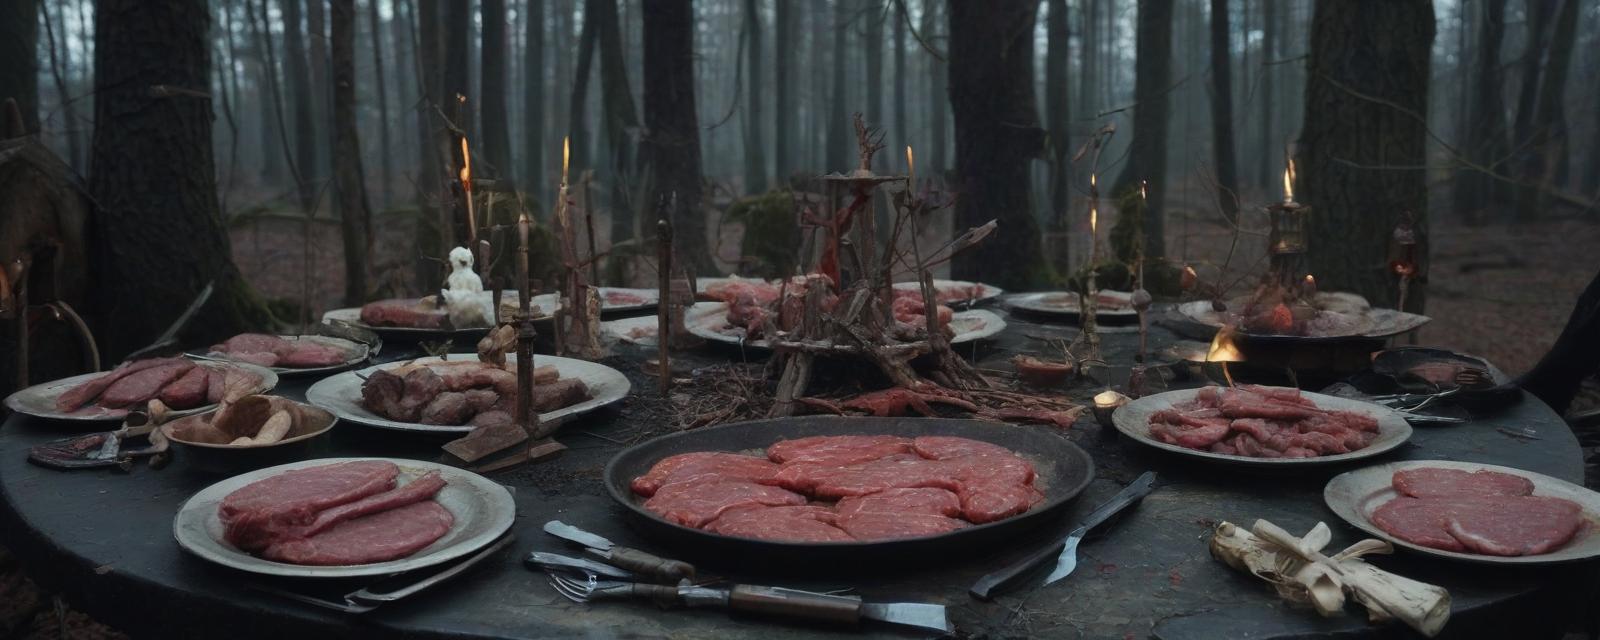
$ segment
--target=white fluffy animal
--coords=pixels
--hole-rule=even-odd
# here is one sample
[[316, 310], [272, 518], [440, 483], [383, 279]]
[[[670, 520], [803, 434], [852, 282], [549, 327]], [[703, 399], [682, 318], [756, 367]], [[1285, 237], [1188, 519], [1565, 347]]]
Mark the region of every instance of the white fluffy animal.
[[452, 270], [446, 282], [448, 288], [440, 293], [447, 310], [451, 324], [457, 328], [486, 327], [493, 322], [492, 296], [484, 293], [481, 278], [472, 270], [474, 259], [470, 251], [463, 247], [456, 247], [448, 254]]

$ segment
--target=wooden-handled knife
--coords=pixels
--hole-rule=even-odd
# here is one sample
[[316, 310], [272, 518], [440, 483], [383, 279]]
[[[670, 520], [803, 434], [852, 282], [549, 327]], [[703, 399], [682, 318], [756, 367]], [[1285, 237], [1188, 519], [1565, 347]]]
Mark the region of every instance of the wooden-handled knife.
[[544, 531], [555, 536], [584, 546], [589, 552], [605, 560], [613, 566], [669, 583], [694, 579], [695, 568], [687, 562], [663, 558], [635, 549], [620, 546], [603, 537], [553, 519], [544, 525]]

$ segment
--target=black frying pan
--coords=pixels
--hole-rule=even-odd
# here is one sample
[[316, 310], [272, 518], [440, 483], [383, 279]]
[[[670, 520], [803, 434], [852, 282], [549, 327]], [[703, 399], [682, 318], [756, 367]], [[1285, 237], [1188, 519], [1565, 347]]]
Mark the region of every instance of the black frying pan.
[[[988, 543], [1009, 539], [1025, 530], [1051, 522], [1094, 479], [1094, 465], [1087, 453], [1061, 435], [1045, 429], [956, 419], [810, 416], [735, 423], [664, 436], [627, 448], [615, 456], [605, 468], [605, 487], [614, 499], [633, 513], [636, 525], [649, 537], [682, 552], [686, 559], [710, 559], [722, 564], [748, 559], [767, 566], [851, 566], [892, 564], [900, 560], [945, 556], [955, 553], [984, 550]], [[726, 536], [671, 523], [642, 508], [643, 499], [632, 493], [629, 483], [663, 458], [677, 454], [702, 451], [754, 452], [778, 441], [820, 435], [897, 435], [911, 437], [926, 435], [959, 436], [1003, 446], [1028, 459], [1036, 469], [1036, 484], [1047, 499], [1026, 513], [999, 521], [923, 538], [869, 542], [789, 543]]]

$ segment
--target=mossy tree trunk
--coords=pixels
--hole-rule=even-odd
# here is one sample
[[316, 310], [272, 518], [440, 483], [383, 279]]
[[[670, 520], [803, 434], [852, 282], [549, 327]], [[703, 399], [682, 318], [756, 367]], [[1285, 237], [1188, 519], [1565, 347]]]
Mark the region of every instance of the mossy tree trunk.
[[212, 139], [212, 107], [206, 95], [210, 87], [209, 12], [205, 0], [171, 0], [154, 4], [142, 0], [100, 0], [95, 13], [95, 61], [97, 84], [90, 189], [98, 205], [92, 297], [104, 353], [110, 363], [156, 339], [210, 281], [216, 288], [208, 306], [190, 323], [187, 343], [205, 344], [243, 330], [266, 328], [271, 318], [231, 261], [229, 240], [218, 210]]

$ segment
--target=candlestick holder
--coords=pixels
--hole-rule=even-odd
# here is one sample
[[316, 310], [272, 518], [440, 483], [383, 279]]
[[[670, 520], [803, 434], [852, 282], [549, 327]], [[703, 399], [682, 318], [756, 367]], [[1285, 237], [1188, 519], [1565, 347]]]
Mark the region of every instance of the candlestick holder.
[[1287, 287], [1297, 285], [1301, 275], [1305, 272], [1305, 258], [1308, 248], [1310, 207], [1290, 200], [1284, 202], [1267, 205], [1265, 209], [1268, 215], [1270, 227], [1268, 239], [1268, 248], [1271, 267], [1280, 285]]

